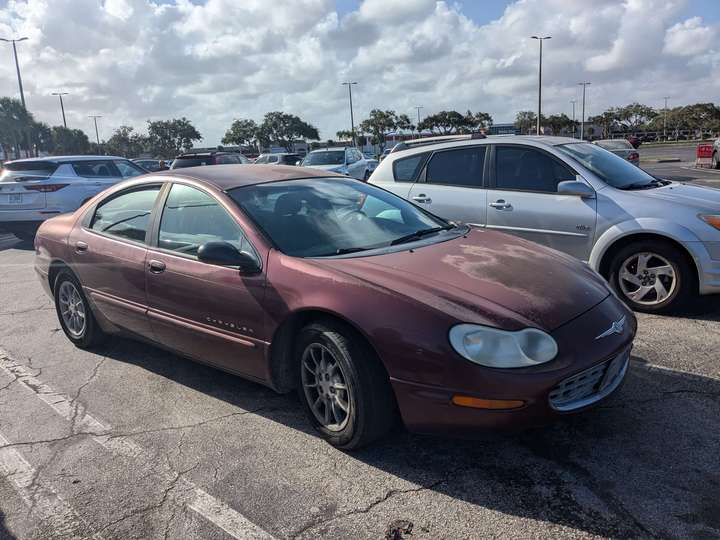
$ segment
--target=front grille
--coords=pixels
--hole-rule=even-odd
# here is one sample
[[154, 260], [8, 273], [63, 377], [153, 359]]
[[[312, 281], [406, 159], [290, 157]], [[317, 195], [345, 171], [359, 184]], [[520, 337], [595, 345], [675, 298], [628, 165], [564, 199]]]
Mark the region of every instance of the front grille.
[[629, 352], [627, 351], [614, 358], [585, 370], [562, 381], [549, 392], [549, 400], [551, 407], [556, 410], [565, 412], [581, 408], [591, 404], [605, 397], [618, 387], [624, 377], [629, 359]]

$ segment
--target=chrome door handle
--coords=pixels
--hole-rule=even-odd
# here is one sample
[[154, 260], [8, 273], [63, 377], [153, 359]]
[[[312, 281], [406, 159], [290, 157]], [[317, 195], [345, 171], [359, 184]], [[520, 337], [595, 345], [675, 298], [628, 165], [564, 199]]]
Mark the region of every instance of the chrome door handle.
[[150, 272], [156, 274], [161, 273], [165, 270], [166, 266], [164, 262], [157, 260], [150, 260], [148, 263], [148, 267]]
[[427, 204], [432, 203], [432, 199], [424, 194], [419, 194], [419, 195], [412, 197], [412, 200], [416, 202], [421, 203]]
[[499, 210], [510, 210], [513, 208], [511, 204], [506, 202], [506, 201], [501, 199], [494, 202], [489, 203], [489, 206]]
[[81, 253], [86, 252], [88, 249], [88, 244], [82, 241], [77, 241], [75, 245], [75, 248], [76, 252]]

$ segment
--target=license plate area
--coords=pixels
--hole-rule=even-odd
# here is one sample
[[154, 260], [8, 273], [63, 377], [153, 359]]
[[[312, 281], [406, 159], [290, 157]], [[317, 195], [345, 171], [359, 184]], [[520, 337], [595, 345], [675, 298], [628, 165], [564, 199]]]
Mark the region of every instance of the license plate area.
[[23, 202], [23, 195], [21, 194], [12, 194], [12, 193], [8, 195], [8, 204], [22, 204]]

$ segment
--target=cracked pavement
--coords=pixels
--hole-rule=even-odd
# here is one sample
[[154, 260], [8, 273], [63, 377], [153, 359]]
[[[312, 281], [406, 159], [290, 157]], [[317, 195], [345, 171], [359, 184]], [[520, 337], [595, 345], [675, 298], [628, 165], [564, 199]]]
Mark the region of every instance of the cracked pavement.
[[279, 396], [266, 388], [139, 343], [116, 338], [95, 353], [78, 350], [59, 332], [55, 311], [36, 280], [31, 280], [33, 251], [16, 242], [0, 243], [0, 349], [8, 354], [0, 363], [0, 432], [7, 440], [0, 453], [17, 451], [27, 463], [28, 501], [19, 495], [13, 474], [0, 473], [0, 540], [63, 538], [63, 529], [47, 515], [43, 497], [53, 492], [72, 509], [97, 539], [233, 538], [231, 525], [217, 526], [224, 504], [273, 538], [382, 539], [391, 530], [394, 538], [437, 539], [484, 538], [711, 538], [720, 536], [720, 414], [720, 301], [711, 299], [698, 311], [679, 317], [639, 316], [640, 327], [627, 380], [619, 392], [595, 410], [543, 428], [519, 433], [486, 433], [472, 441], [422, 437], [399, 431], [372, 447], [348, 454], [334, 449], [315, 437], [294, 396]]

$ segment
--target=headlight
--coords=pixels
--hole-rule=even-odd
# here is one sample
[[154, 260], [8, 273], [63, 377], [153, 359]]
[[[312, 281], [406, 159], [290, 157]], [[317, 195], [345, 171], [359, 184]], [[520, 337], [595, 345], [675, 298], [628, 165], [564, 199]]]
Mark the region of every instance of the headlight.
[[720, 230], [720, 215], [699, 215], [698, 217], [716, 229]]
[[557, 343], [550, 335], [538, 329], [529, 328], [513, 332], [471, 324], [459, 324], [450, 330], [449, 337], [452, 347], [462, 356], [473, 362], [484, 366], [496, 368], [516, 368], [536, 365], [548, 362], [556, 357], [558, 350]]

